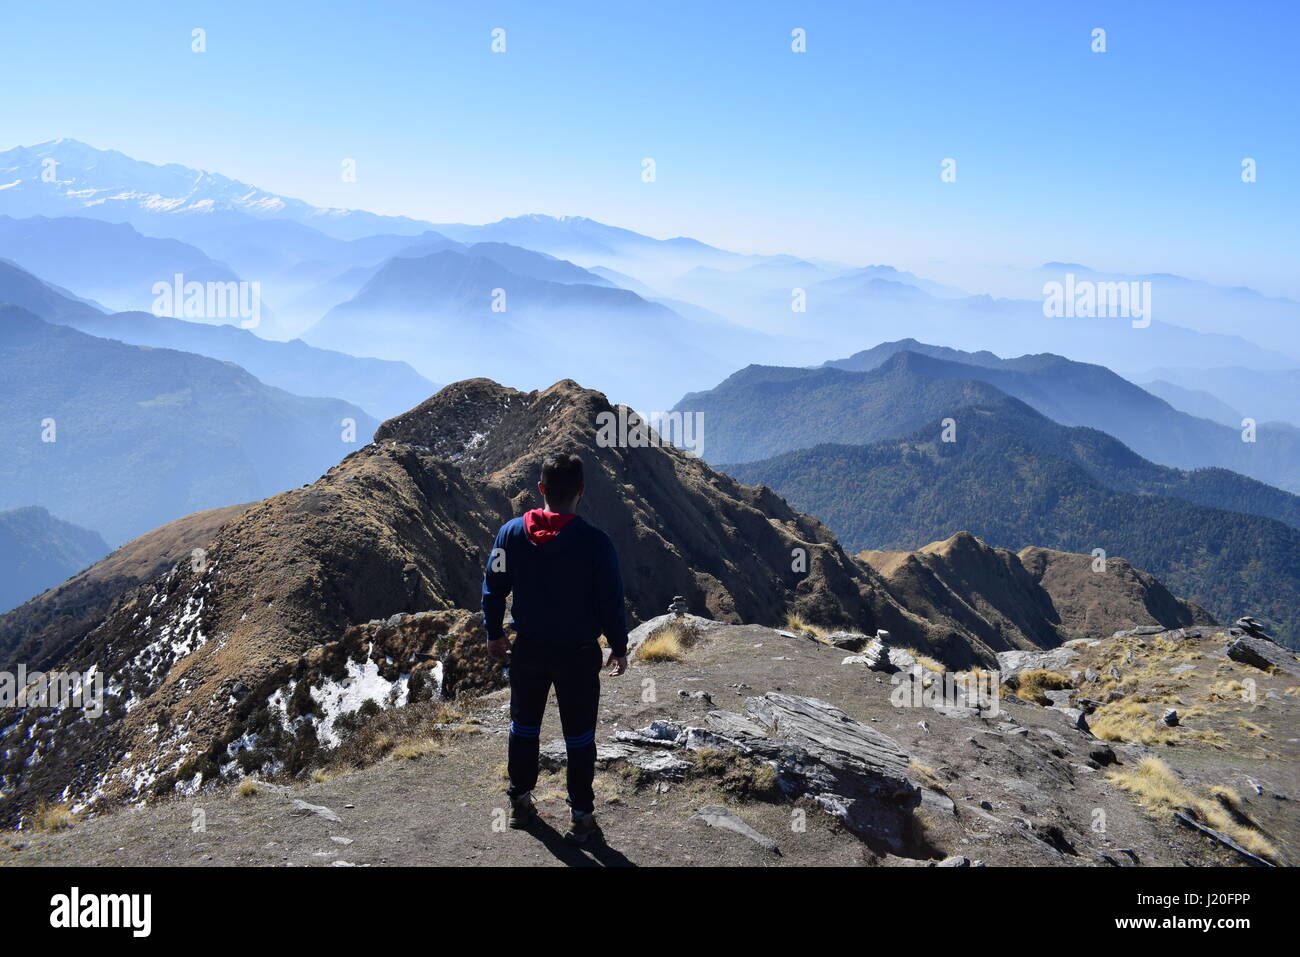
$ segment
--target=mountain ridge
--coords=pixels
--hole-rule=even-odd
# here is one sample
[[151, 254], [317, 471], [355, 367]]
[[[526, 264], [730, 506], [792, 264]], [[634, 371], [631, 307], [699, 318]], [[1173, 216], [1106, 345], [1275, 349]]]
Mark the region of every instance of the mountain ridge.
[[[377, 697], [413, 692], [394, 663], [367, 662], [364, 637], [387, 622], [425, 636], [450, 674], [464, 669], [455, 656], [483, 652], [475, 615], [455, 609], [476, 608], [485, 555], [498, 525], [532, 504], [540, 461], [556, 449], [577, 450], [587, 464], [583, 512], [610, 535], [620, 553], [633, 623], [659, 615], [675, 596], [717, 621], [759, 620], [779, 625], [791, 614], [828, 628], [889, 632], [894, 642], [959, 663], [993, 663], [999, 650], [1036, 650], [1073, 632], [1041, 588], [1033, 626], [958, 624], [969, 612], [953, 609], [944, 621], [933, 622], [904, 607], [884, 576], [846, 553], [822, 524], [794, 511], [767, 488], [746, 487], [670, 445], [603, 445], [596, 417], [615, 411], [604, 395], [564, 380], [543, 391], [522, 392], [480, 378], [452, 384], [409, 412], [381, 424], [372, 443], [345, 457], [315, 482], [242, 508], [230, 520], [160, 535], [159, 542], [206, 541], [200, 561], [178, 562], [142, 584], [95, 596], [97, 611], [77, 625], [80, 636], [45, 626], [44, 659], [66, 670], [102, 669], [111, 695], [99, 724], [67, 711], [37, 728], [26, 719], [9, 729], [8, 791], [0, 801], [0, 816], [11, 821], [40, 796], [62, 792], [79, 807], [192, 791], [224, 776], [274, 767], [299, 772], [334, 741], [336, 714], [296, 682], [309, 674], [342, 690], [378, 666]], [[26, 610], [21, 621], [48, 622], [60, 603], [55, 594]], [[59, 754], [28, 765], [32, 753], [46, 754], [58, 734]], [[354, 635], [345, 657], [338, 643]]]
[[[1100, 439], [1103, 448], [1115, 441], [1093, 430], [1065, 428], [1049, 421], [1015, 399], [999, 394], [997, 401], [950, 408], [944, 418], [905, 436], [861, 445], [822, 444], [757, 462], [725, 466], [727, 472], [743, 482], [761, 483], [827, 523], [847, 548], [913, 549], [965, 528], [992, 545], [1013, 550], [1032, 545], [1088, 554], [1101, 548], [1108, 558], [1123, 557], [1223, 619], [1249, 612], [1272, 620], [1289, 643], [1300, 637], [1300, 578], [1294, 571], [1300, 550], [1300, 530], [1270, 517], [1234, 512], [1155, 494], [1119, 490], [1104, 483], [1078, 458], [1063, 451]], [[956, 424], [952, 442], [944, 441], [945, 422]]]

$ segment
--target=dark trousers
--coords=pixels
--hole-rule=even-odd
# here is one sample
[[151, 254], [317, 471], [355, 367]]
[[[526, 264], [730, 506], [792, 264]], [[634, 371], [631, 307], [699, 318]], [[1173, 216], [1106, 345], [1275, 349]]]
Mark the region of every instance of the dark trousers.
[[554, 685], [567, 752], [567, 780], [569, 803], [574, 811], [590, 813], [594, 807], [593, 785], [596, 754], [595, 733], [598, 711], [602, 657], [601, 647], [594, 644], [565, 649], [531, 648], [525, 638], [515, 644], [510, 663], [511, 725], [508, 749], [509, 796], [518, 797], [533, 790], [537, 780], [540, 731], [550, 688]]

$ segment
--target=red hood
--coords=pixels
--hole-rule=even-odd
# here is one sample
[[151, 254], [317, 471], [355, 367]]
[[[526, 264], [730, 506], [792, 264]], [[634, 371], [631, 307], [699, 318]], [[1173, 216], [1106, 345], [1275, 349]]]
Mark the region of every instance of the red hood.
[[524, 518], [525, 530], [533, 544], [543, 544], [555, 538], [568, 523], [577, 516], [573, 513], [556, 513], [547, 511], [543, 509], [534, 509], [525, 513]]

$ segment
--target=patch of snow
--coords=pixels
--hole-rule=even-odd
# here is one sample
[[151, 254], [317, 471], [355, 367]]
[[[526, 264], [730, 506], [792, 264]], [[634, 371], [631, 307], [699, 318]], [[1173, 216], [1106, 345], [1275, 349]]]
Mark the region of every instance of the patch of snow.
[[347, 661], [345, 676], [341, 679], [328, 681], [310, 692], [317, 709], [315, 717], [318, 739], [327, 746], [337, 746], [342, 739], [333, 727], [341, 716], [357, 711], [367, 700], [373, 700], [381, 707], [404, 704], [407, 696], [407, 676], [403, 675], [393, 682], [386, 681], [380, 673], [378, 663], [368, 657], [362, 664], [352, 660]]

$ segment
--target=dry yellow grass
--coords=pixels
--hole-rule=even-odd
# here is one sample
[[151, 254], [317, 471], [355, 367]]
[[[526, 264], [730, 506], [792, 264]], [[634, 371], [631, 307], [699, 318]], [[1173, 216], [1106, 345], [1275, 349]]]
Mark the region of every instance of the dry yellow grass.
[[[1137, 641], [1120, 642], [1110, 654], [1091, 665], [1104, 677], [1090, 697], [1103, 698], [1115, 689], [1126, 697], [1102, 706], [1087, 719], [1094, 735], [1105, 740], [1156, 745], [1198, 744], [1223, 749], [1242, 743], [1223, 734], [1237, 721], [1233, 713], [1246, 698], [1247, 686], [1231, 674], [1231, 667], [1209, 674], [1204, 667], [1197, 672], [1169, 673], [1175, 662], [1190, 662], [1206, 657], [1197, 647], [1161, 640], [1150, 646]], [[1180, 726], [1170, 729], [1159, 722], [1160, 715], [1170, 707], [1179, 712]], [[1116, 681], [1109, 674], [1112, 667], [1119, 668], [1123, 679]], [[1190, 727], [1189, 722], [1200, 722], [1202, 727]], [[1204, 727], [1205, 723], [1216, 724], [1217, 729]]]
[[908, 766], [917, 782], [930, 789], [943, 794], [947, 794], [945, 787], [938, 777], [934, 769], [913, 759]]
[[1177, 735], [1175, 730], [1158, 722], [1141, 702], [1126, 699], [1101, 706], [1089, 717], [1088, 722], [1094, 736], [1102, 740], [1121, 742], [1136, 742], [1148, 745], [1164, 745], [1173, 742]]
[[665, 630], [649, 637], [638, 648], [637, 656], [640, 661], [653, 662], [682, 661], [684, 657], [684, 650], [676, 633]]
[[463, 719], [463, 714], [458, 708], [451, 704], [442, 704], [438, 708], [433, 717], [434, 724], [449, 724]]
[[1267, 730], [1255, 723], [1243, 717], [1237, 718], [1237, 725], [1253, 735], [1262, 738], [1267, 739], [1271, 737]]
[[1232, 700], [1242, 700], [1246, 687], [1239, 681], [1235, 679], [1229, 679], [1214, 683], [1210, 688], [1209, 695], [1211, 701]]
[[241, 779], [235, 790], [237, 796], [245, 798], [256, 796], [259, 792], [259, 788], [256, 781], [252, 778], [245, 777]]
[[765, 762], [752, 759], [729, 750], [701, 749], [695, 755], [695, 772], [715, 780], [721, 790], [741, 799], [770, 799], [780, 794], [778, 774], [774, 768]]
[[38, 831], [55, 832], [70, 828], [76, 823], [76, 819], [69, 807], [65, 804], [50, 804], [42, 802], [36, 807], [33, 824]]
[[1135, 769], [1114, 771], [1107, 775], [1107, 779], [1119, 787], [1133, 794], [1143, 807], [1152, 810], [1169, 810], [1191, 808], [1195, 798], [1174, 774], [1167, 764], [1158, 758], [1148, 757], [1139, 762]]
[[1046, 706], [1050, 701], [1045, 692], [1049, 690], [1062, 690], [1074, 687], [1068, 677], [1058, 672], [1044, 669], [1032, 669], [1021, 672], [1016, 678], [1016, 695], [1023, 700]]
[[924, 668], [935, 673], [942, 674], [946, 672], [945, 666], [933, 658], [925, 655], [913, 655], [914, 660]]
[[785, 624], [786, 630], [811, 633], [819, 639], [824, 637], [827, 633], [824, 629], [806, 622], [796, 615], [791, 614], [787, 616]]
[[699, 638], [698, 630], [689, 625], [673, 622], [662, 626], [647, 637], [637, 650], [637, 659], [648, 662], [683, 661], [686, 652]]
[[391, 750], [390, 757], [399, 760], [415, 760], [436, 750], [438, 746], [437, 742], [431, 738], [405, 741], [398, 744]]
[[1213, 798], [1219, 802], [1225, 809], [1235, 814], [1245, 815], [1244, 808], [1240, 797], [1234, 789], [1221, 785], [1210, 786], [1209, 792]]
[[1200, 822], [1230, 837], [1253, 854], [1276, 859], [1277, 851], [1269, 841], [1258, 831], [1245, 812], [1239, 796], [1229, 788], [1218, 786], [1211, 789], [1209, 798], [1200, 797], [1183, 784], [1165, 762], [1152, 756], [1140, 761], [1135, 769], [1115, 771], [1107, 775], [1108, 780], [1133, 795], [1142, 807], [1153, 814], [1162, 815], [1178, 810], [1189, 814]]

